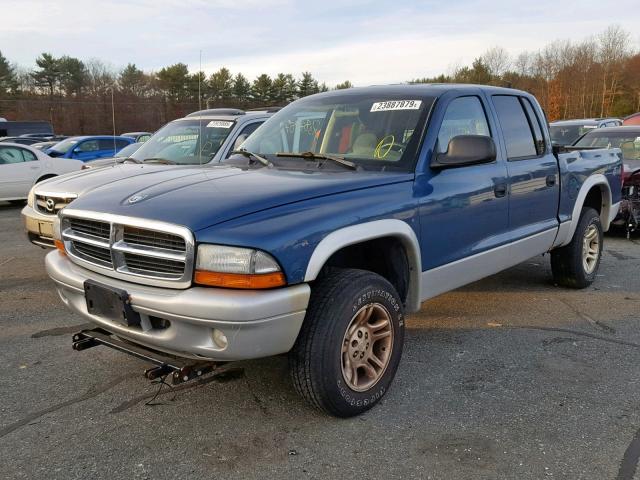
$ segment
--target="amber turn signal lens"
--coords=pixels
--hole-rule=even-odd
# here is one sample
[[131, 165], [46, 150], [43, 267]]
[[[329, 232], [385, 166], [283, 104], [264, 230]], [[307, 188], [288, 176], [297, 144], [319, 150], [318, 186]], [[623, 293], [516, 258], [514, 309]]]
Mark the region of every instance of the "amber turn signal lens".
[[54, 240], [54, 244], [57, 250], [64, 254], [66, 254], [65, 247], [63, 242], [59, 240]]
[[286, 284], [283, 272], [277, 272], [262, 274], [243, 274], [225, 273], [196, 270], [194, 278], [194, 282], [201, 285], [229, 288], [242, 289], [265, 289], [279, 287]]

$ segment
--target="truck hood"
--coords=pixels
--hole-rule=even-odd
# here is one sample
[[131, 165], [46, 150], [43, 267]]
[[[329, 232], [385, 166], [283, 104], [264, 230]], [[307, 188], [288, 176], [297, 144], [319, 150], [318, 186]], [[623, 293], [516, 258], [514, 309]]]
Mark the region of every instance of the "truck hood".
[[[194, 231], [249, 214], [304, 200], [360, 189], [413, 180], [413, 173], [398, 173], [351, 171], [304, 171], [263, 168], [249, 169], [230, 166], [158, 168], [143, 174], [122, 175], [116, 180], [112, 178], [74, 201], [70, 208], [109, 213], [156, 220], [183, 225]], [[372, 194], [372, 202], [385, 201]], [[104, 172], [101, 178], [108, 179], [110, 173]]]
[[45, 192], [49, 194], [74, 194], [80, 196], [97, 187], [107, 185], [125, 178], [143, 176], [155, 172], [160, 169], [166, 169], [167, 165], [150, 164], [146, 165], [128, 164], [119, 164], [77, 171], [40, 182], [34, 191], [37, 193]]

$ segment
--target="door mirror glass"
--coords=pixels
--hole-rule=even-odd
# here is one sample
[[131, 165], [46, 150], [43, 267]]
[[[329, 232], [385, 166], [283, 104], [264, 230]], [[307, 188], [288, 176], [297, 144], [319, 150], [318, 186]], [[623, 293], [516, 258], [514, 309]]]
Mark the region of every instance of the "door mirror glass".
[[492, 162], [496, 160], [496, 148], [495, 143], [491, 137], [480, 135], [459, 135], [452, 138], [449, 142], [448, 147], [446, 152], [437, 154], [434, 161], [430, 164], [432, 168], [447, 168], [486, 163]]

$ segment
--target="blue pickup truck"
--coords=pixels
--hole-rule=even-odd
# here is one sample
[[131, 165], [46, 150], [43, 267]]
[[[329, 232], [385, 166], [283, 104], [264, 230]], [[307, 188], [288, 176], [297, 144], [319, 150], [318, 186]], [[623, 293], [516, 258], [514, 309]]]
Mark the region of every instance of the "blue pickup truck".
[[595, 281], [603, 246], [603, 235], [618, 210], [621, 192], [621, 152], [617, 149], [559, 152], [553, 150], [545, 116], [533, 95], [510, 89], [465, 85], [402, 85], [349, 89], [318, 94], [293, 102], [265, 122], [232, 157], [215, 166], [161, 169], [93, 189], [60, 212], [55, 225], [56, 249], [46, 256], [46, 268], [66, 306], [97, 325], [73, 336], [76, 351], [102, 344], [151, 360], [157, 365], [146, 372], [149, 378], [171, 373], [177, 382], [206, 372], [206, 362], [223, 362], [288, 353], [294, 386], [310, 403], [335, 416], [355, 416], [376, 404], [389, 389], [402, 355], [406, 313], [419, 311], [422, 301], [549, 252], [556, 284], [581, 289]]

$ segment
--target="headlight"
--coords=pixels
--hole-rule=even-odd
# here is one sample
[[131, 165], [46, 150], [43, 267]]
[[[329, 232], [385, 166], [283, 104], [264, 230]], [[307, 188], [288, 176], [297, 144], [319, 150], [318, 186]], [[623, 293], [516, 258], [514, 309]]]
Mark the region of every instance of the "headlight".
[[28, 194], [27, 203], [29, 207], [34, 208], [35, 200], [35, 194], [34, 192], [35, 186], [31, 188]]
[[278, 287], [286, 284], [285, 278], [276, 260], [265, 252], [253, 249], [204, 244], [198, 246], [196, 261], [196, 271], [194, 277], [195, 282], [204, 285], [233, 288], [252, 289], [260, 289]]

